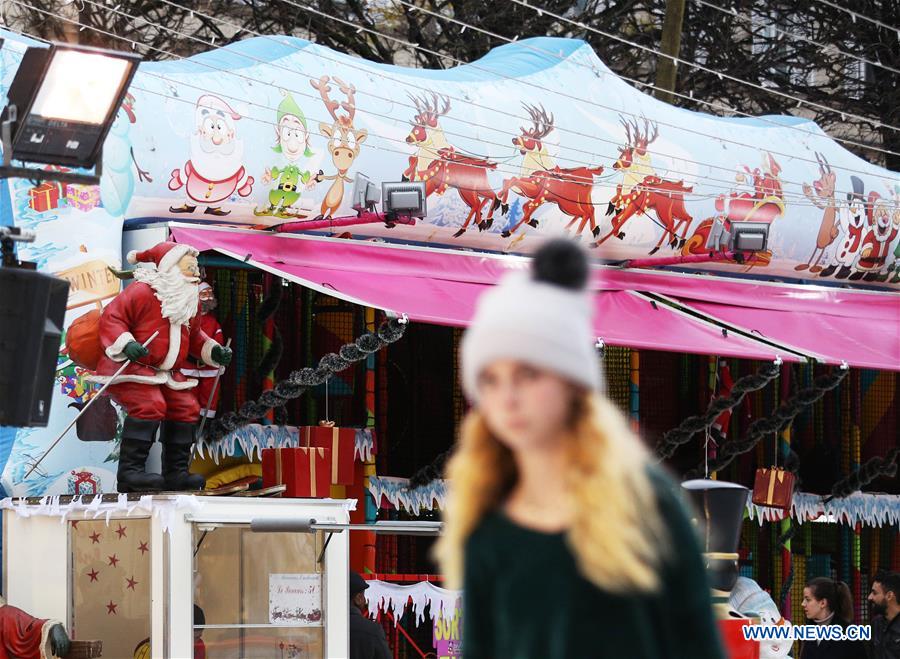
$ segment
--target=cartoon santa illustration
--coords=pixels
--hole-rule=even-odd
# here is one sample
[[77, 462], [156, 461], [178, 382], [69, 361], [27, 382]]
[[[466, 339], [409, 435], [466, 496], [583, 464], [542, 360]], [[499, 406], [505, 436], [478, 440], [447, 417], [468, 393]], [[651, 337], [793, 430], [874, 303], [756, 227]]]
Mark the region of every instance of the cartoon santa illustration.
[[173, 192], [184, 187], [190, 202], [168, 209], [174, 213], [193, 213], [199, 205], [206, 205], [205, 214], [217, 216], [227, 216], [231, 211], [223, 211], [219, 204], [235, 193], [244, 198], [251, 194], [254, 178], [247, 175], [243, 164], [244, 142], [236, 136], [236, 123], [242, 116], [234, 110], [223, 99], [207, 94], [198, 99], [195, 110], [195, 128], [190, 139], [190, 159], [185, 163], [183, 170], [173, 169], [168, 186]]
[[880, 273], [886, 262], [890, 246], [899, 231], [893, 227], [887, 203], [877, 191], [870, 191], [867, 201], [866, 212], [869, 229], [863, 241], [858, 264], [859, 272], [853, 274], [849, 279], [858, 279], [864, 276], [866, 281], [883, 281], [887, 279], [887, 273]]
[[839, 236], [834, 255], [835, 262], [820, 273], [823, 278], [833, 274], [838, 279], [847, 279], [855, 271], [865, 227], [865, 189], [864, 182], [856, 176], [851, 176], [853, 191], [847, 193], [847, 207], [841, 208], [838, 217]]
[[[218, 375], [224, 372], [224, 368], [212, 366], [194, 358], [188, 355], [188, 368], [181, 368], [181, 374], [191, 378], [197, 378], [198, 386], [193, 390], [201, 409], [200, 414], [209, 418], [213, 418], [216, 411], [220, 388], [216, 386]], [[224, 337], [222, 329], [214, 313], [217, 302], [212, 286], [206, 282], [202, 282], [199, 286], [200, 313], [197, 317], [201, 331], [218, 343], [223, 345]]]
[[[215, 367], [224, 367], [231, 361], [232, 353], [207, 335], [199, 322], [194, 322], [199, 306], [199, 270], [196, 249], [181, 243], [163, 242], [146, 251], [128, 253], [128, 262], [144, 264], [133, 271], [135, 282], [124, 289], [103, 311], [99, 321], [99, 337], [103, 352], [92, 380], [107, 383], [126, 360], [130, 363], [108, 388], [109, 395], [127, 412], [123, 427], [117, 478], [119, 492], [142, 492], [203, 489], [205, 480], [188, 472], [200, 407], [192, 390], [198, 382], [179, 372], [189, 354]], [[163, 476], [145, 472], [145, 463], [158, 429], [161, 432]], [[146, 347], [142, 346], [155, 332], [159, 333]]]

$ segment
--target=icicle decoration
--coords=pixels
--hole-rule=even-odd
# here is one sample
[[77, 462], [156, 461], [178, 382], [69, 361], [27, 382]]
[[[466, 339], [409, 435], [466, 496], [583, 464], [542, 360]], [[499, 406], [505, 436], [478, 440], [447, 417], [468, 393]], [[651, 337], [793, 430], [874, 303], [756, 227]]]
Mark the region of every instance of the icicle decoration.
[[445, 480], [434, 480], [422, 486], [409, 489], [409, 479], [386, 477], [369, 476], [369, 490], [378, 506], [380, 506], [383, 497], [396, 508], [403, 508], [412, 515], [420, 515], [422, 510], [431, 511], [436, 509], [443, 510], [445, 506], [446, 492]]
[[155, 498], [151, 495], [141, 496], [139, 500], [129, 500], [127, 494], [119, 494], [114, 501], [104, 500], [104, 496], [76, 496], [66, 503], [62, 503], [60, 495], [46, 496], [41, 498], [38, 503], [30, 503], [23, 499], [15, 499], [7, 498], [0, 500], [0, 510], [7, 509], [24, 518], [36, 516], [60, 517], [60, 523], [65, 523], [70, 516], [98, 519], [104, 517], [108, 526], [113, 516], [117, 518], [126, 517], [136, 513], [142, 516], [150, 515], [160, 520], [163, 532], [171, 528], [177, 515], [196, 512], [204, 505], [202, 498], [194, 495], [178, 495], [164, 499]]
[[[846, 497], [825, 502], [825, 496], [799, 492], [794, 494], [790, 516], [800, 524], [804, 524], [823, 516], [836, 523], [854, 526], [859, 523], [869, 527], [878, 528], [900, 524], [900, 495], [875, 494], [858, 492]], [[785, 513], [778, 509], [757, 506], [751, 502], [748, 495], [747, 509], [750, 519], [758, 519], [760, 526], [764, 522], [777, 522], [785, 518]]]
[[416, 627], [422, 623], [425, 615], [424, 610], [430, 604], [430, 614], [432, 622], [436, 619], [439, 613], [444, 612], [444, 618], [451, 616], [457, 602], [461, 598], [462, 592], [440, 588], [429, 582], [420, 582], [409, 585], [399, 585], [377, 580], [370, 580], [368, 589], [364, 591], [370, 615], [374, 615], [377, 610], [393, 613], [396, 626], [407, 606], [411, 606], [415, 617]]
[[[295, 448], [305, 445], [300, 442], [300, 427], [292, 426], [249, 424], [233, 431], [220, 440], [210, 441], [206, 438], [199, 439], [195, 446], [195, 450], [199, 458], [208, 456], [218, 465], [221, 458], [244, 455], [251, 461], [261, 461], [262, 457], [261, 450], [267, 448]], [[375, 453], [373, 429], [369, 428], [360, 428], [355, 430], [355, 459], [362, 461], [370, 461]]]

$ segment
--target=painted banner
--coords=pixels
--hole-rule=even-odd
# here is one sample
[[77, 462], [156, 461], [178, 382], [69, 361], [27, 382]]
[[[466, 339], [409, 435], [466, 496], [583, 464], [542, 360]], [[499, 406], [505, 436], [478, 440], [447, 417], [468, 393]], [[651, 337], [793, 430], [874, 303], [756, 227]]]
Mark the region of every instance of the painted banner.
[[462, 601], [460, 597], [451, 611], [441, 611], [433, 620], [433, 646], [437, 659], [453, 659], [462, 656]]
[[836, 283], [898, 284], [900, 176], [851, 154], [812, 122], [798, 117], [723, 118], [673, 107], [644, 94], [611, 72], [583, 40], [537, 37], [497, 48], [476, 62], [446, 70], [421, 70], [370, 63], [299, 39], [273, 36], [250, 39], [184, 60], [142, 64], [132, 87], [128, 121], [122, 122], [107, 147], [113, 166], [121, 168], [120, 198], [130, 198], [126, 218], [166, 218], [196, 222], [231, 222], [262, 226], [288, 223], [299, 232], [307, 219], [353, 216], [349, 191], [358, 172], [377, 182], [415, 180], [427, 185], [428, 216], [414, 225], [357, 224], [334, 231], [429, 245], [529, 253], [547, 237], [566, 233], [590, 245], [599, 259], [705, 254], [708, 235], [715, 220], [760, 222], [770, 226], [770, 249], [742, 263], [705, 264], [697, 268]]

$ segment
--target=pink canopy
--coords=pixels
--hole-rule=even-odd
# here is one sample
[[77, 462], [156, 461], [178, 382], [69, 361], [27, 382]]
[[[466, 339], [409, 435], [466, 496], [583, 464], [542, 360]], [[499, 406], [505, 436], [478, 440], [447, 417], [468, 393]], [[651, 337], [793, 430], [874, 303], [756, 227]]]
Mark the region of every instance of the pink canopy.
[[[803, 354], [831, 362], [845, 360], [854, 365], [888, 368], [892, 356], [895, 369], [897, 350], [881, 349], [863, 354], [853, 346], [868, 343], [868, 335], [856, 333], [857, 343], [845, 342], [848, 354], [835, 359], [831, 350], [812, 350], [808, 342], [792, 340], [810, 331], [809, 317], [815, 318], [822, 305], [835, 306], [849, 316], [867, 308], [879, 316], [878, 332], [885, 332], [883, 343], [897, 339], [898, 320], [895, 305], [892, 322], [889, 304], [877, 297], [875, 305], [813, 286], [781, 288], [724, 279], [599, 268], [592, 282], [597, 308], [595, 324], [597, 335], [607, 344], [647, 349], [773, 360], [776, 354], [789, 361], [803, 360]], [[527, 258], [358, 241], [215, 227], [172, 225], [173, 238], [203, 251], [213, 250], [259, 268], [354, 303], [406, 314], [415, 321], [464, 327], [472, 317], [477, 296], [509, 270], [528, 267]], [[757, 298], [773, 308], [768, 319], [785, 327], [784, 331], [738, 323], [746, 309], [733, 304], [736, 300], [756, 304]], [[680, 295], [693, 309], [680, 310], [640, 294], [645, 291]], [[840, 326], [842, 334], [851, 330], [844, 321], [833, 321], [829, 328]], [[753, 338], [753, 329], [761, 334], [762, 341]], [[800, 306], [805, 312], [789, 311]], [[739, 334], [743, 326], [748, 335]]]
[[788, 311], [764, 309], [700, 302], [692, 302], [690, 306], [709, 317], [723, 322], [733, 327], [776, 342], [823, 362], [838, 364], [844, 361], [853, 366], [886, 370], [900, 370], [900, 335], [898, 331], [898, 318], [893, 322], [876, 321], [805, 311]]

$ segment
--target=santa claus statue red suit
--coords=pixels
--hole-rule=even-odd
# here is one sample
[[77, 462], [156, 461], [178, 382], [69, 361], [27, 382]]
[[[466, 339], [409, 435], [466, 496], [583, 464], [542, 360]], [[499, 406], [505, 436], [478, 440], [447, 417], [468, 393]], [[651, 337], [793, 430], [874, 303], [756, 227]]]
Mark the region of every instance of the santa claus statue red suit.
[[17, 608], [6, 604], [0, 596], [0, 659], [53, 659], [57, 657], [64, 657], [69, 654], [70, 642], [63, 625], [59, 621], [36, 618]]
[[[198, 381], [186, 377], [180, 372], [189, 354], [215, 367], [223, 367], [231, 362], [231, 351], [208, 336], [196, 320], [199, 303], [199, 269], [196, 249], [184, 244], [163, 242], [146, 251], [128, 253], [129, 263], [151, 264], [133, 270], [135, 282], [128, 286], [104, 309], [99, 322], [100, 343], [104, 349], [93, 380], [107, 383], [125, 361], [131, 362], [108, 388], [109, 394], [127, 413], [122, 434], [117, 480], [119, 492], [202, 489], [205, 484], [203, 477], [188, 472], [200, 407], [192, 390]], [[145, 472], [145, 462], [158, 429], [161, 435], [163, 476]], [[142, 346], [155, 332], [159, 335], [146, 346]]]
[[[217, 376], [222, 373], [224, 369], [206, 364], [201, 360], [196, 360], [188, 355], [188, 368], [182, 368], [181, 373], [187, 377], [197, 379], [198, 383], [197, 387], [193, 390], [201, 409], [200, 414], [209, 418], [214, 418], [220, 390], [217, 386]], [[225, 341], [222, 329], [216, 317], [213, 312], [217, 305], [217, 301], [212, 286], [206, 282], [202, 282], [199, 286], [200, 313], [197, 317], [201, 331], [221, 345]]]
[[243, 140], [237, 137], [235, 123], [242, 117], [223, 100], [207, 93], [198, 99], [195, 109], [195, 127], [190, 139], [190, 158], [182, 170], [173, 169], [168, 186], [173, 192], [184, 187], [191, 202], [178, 207], [169, 207], [172, 213], [193, 213], [198, 205], [206, 205], [205, 213], [217, 216], [229, 215], [230, 211], [223, 211], [219, 205], [237, 192], [242, 198], [251, 195], [254, 180], [252, 176], [247, 176], [243, 164]]

